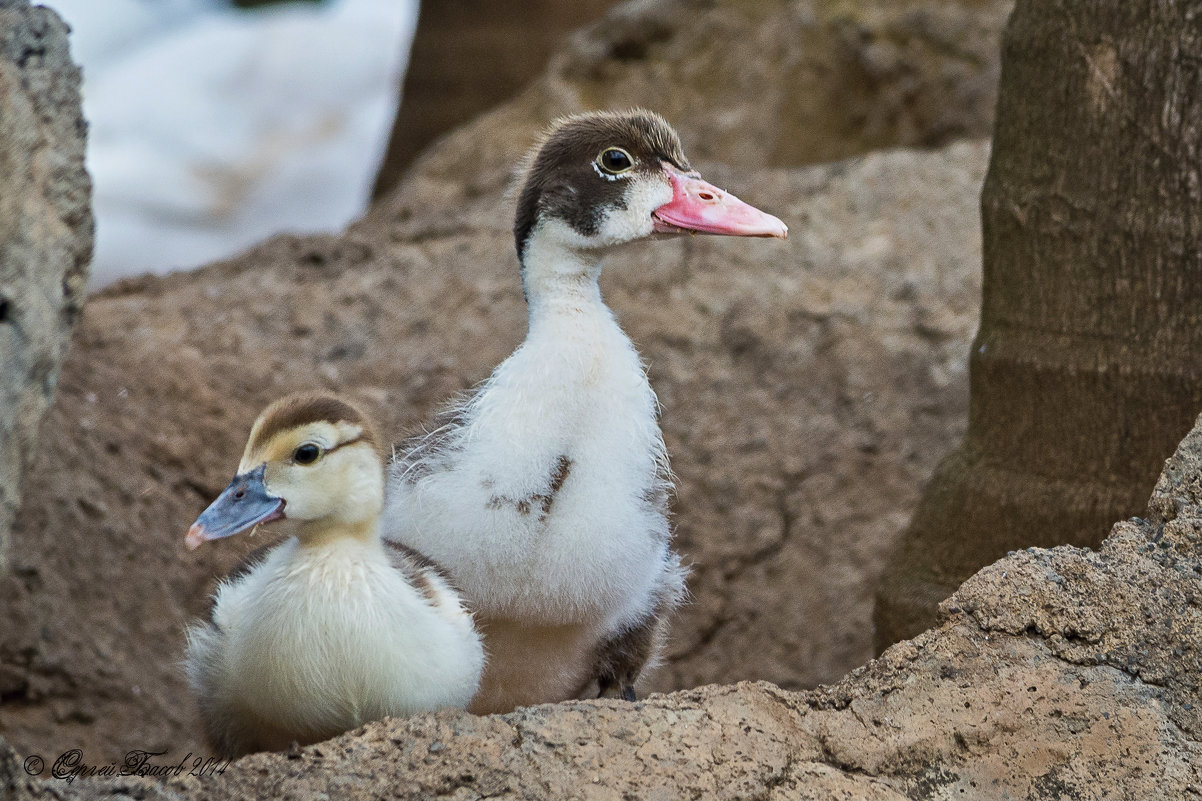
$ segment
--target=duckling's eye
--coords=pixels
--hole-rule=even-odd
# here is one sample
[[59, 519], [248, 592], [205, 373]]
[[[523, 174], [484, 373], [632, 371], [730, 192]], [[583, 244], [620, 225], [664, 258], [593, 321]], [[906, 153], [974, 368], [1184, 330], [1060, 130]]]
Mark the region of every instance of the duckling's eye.
[[633, 160], [629, 153], [620, 148], [612, 147], [603, 151], [597, 158], [597, 165], [608, 174], [615, 175], [626, 172], [633, 168]]
[[293, 454], [293, 461], [298, 464], [305, 465], [311, 464], [317, 460], [321, 453], [319, 446], [312, 443], [307, 443], [298, 447]]

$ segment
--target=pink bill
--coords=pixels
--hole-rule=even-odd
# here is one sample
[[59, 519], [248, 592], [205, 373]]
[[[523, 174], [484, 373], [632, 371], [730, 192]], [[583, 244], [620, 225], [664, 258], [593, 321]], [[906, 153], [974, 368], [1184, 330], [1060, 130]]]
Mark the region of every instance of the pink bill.
[[673, 187], [673, 199], [653, 213], [654, 231], [664, 233], [678, 233], [684, 231], [721, 235], [783, 238], [787, 237], [787, 227], [781, 220], [746, 203], [695, 175], [682, 173], [666, 164], [664, 168]]

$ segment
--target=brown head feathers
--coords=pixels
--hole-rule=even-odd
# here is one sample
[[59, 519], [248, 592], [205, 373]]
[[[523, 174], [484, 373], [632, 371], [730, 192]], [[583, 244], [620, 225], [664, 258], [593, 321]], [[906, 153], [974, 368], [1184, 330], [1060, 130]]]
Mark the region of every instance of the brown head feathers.
[[370, 420], [348, 401], [329, 393], [300, 393], [287, 396], [272, 403], [260, 416], [252, 430], [248, 451], [254, 451], [262, 448], [280, 433], [317, 422], [326, 422], [331, 424], [346, 423], [359, 428], [361, 432], [357, 438], [375, 447], [377, 442]]
[[623, 181], [606, 180], [595, 172], [593, 164], [604, 149], [611, 147], [623, 148], [634, 159], [636, 173], [660, 172], [662, 162], [668, 162], [686, 173], [690, 168], [677, 134], [659, 114], [642, 109], [590, 112], [563, 117], [552, 123], [539, 141], [528, 153], [523, 163], [524, 182], [518, 198], [514, 227], [515, 240], [520, 259], [526, 242], [540, 215], [546, 213], [560, 218], [584, 235], [594, 234], [607, 206], [621, 206], [626, 187]]

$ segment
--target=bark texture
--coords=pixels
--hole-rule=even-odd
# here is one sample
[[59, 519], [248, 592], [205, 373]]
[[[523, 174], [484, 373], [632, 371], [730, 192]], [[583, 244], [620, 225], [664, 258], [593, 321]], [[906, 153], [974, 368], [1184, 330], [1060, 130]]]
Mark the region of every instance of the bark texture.
[[85, 123], [81, 114], [80, 73], [69, 57], [66, 27], [50, 9], [31, 7], [27, 0], [0, 0], [0, 575], [5, 571], [9, 534], [19, 505], [22, 475], [32, 457], [40, 420], [52, 401], [72, 327], [82, 304], [93, 238], [89, 177], [84, 168]]
[[1012, 550], [1030, 545], [1097, 545], [1112, 520], [1137, 514], [1162, 462], [1202, 404], [1202, 3], [1158, 0], [1029, 0], [1018, 4], [1006, 32], [995, 144], [982, 199], [985, 262], [981, 325], [970, 356], [970, 425], [963, 443], [938, 469], [876, 597], [877, 649], [922, 630], [934, 621], [936, 604], [974, 571]]

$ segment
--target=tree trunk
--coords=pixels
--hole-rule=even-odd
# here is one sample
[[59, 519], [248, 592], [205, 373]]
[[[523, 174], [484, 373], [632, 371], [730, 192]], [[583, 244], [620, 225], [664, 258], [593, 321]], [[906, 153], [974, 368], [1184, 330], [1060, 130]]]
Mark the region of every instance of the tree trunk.
[[1141, 513], [1159, 470], [1202, 407], [1202, 27], [1202, 3], [1177, 0], [1019, 0], [1004, 37], [1001, 82], [993, 154], [982, 197], [984, 274], [982, 320], [970, 359], [970, 421], [965, 441], [940, 466], [880, 585], [875, 613], [877, 651], [934, 623], [937, 604], [978, 568], [1025, 546], [1097, 545], [1114, 520]]

